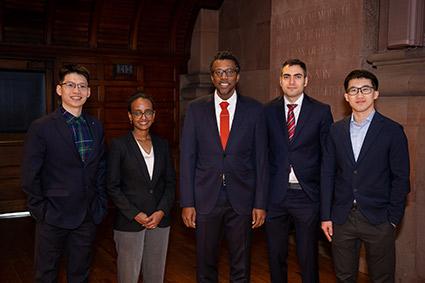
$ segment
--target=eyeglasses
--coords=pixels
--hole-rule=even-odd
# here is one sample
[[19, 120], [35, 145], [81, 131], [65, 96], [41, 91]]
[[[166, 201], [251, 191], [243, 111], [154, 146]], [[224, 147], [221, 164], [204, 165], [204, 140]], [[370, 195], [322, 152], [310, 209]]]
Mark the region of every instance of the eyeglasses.
[[131, 112], [132, 115], [138, 118], [142, 117], [143, 115], [147, 118], [149, 119], [152, 118], [155, 113], [155, 111], [150, 109], [145, 110], [144, 112], [140, 111], [135, 111]]
[[237, 70], [235, 69], [228, 69], [224, 70], [218, 69], [213, 71], [213, 74], [218, 77], [222, 77], [224, 73], [228, 77], [232, 77], [236, 75], [237, 74]]
[[347, 94], [349, 94], [351, 96], [355, 96], [360, 92], [364, 95], [368, 95], [374, 92], [374, 88], [370, 86], [363, 86], [361, 87], [352, 87], [348, 89]]
[[65, 87], [66, 89], [71, 90], [75, 89], [76, 88], [82, 92], [87, 92], [89, 87], [85, 84], [79, 84], [69, 81], [70, 82], [65, 82], [60, 84], [60, 85]]

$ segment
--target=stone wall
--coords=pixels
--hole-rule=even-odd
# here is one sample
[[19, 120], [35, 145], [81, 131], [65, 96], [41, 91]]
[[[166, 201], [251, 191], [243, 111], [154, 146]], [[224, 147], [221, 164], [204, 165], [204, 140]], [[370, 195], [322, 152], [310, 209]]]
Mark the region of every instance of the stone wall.
[[241, 74], [239, 84], [239, 89], [242, 94], [253, 97], [264, 102], [268, 100], [269, 94], [269, 66], [270, 28], [270, 15], [271, 13], [270, 0], [225, 0], [220, 10], [219, 29], [219, 50], [231, 50], [239, 59], [241, 66]]

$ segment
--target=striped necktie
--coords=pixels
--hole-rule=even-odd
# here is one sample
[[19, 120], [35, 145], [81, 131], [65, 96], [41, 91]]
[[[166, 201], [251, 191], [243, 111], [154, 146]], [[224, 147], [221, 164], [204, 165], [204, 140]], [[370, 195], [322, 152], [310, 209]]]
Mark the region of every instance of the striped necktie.
[[298, 105], [296, 104], [287, 104], [288, 110], [287, 123], [288, 135], [289, 141], [291, 141], [294, 135], [295, 131], [295, 121], [294, 108]]

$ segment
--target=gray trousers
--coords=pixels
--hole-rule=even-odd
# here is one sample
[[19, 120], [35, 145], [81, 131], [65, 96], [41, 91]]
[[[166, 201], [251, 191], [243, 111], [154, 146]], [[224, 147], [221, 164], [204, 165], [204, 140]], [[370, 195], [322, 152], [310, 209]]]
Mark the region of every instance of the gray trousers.
[[114, 230], [114, 238], [118, 255], [117, 260], [118, 282], [121, 283], [137, 283], [139, 278], [140, 270], [142, 267], [143, 281], [145, 283], [162, 283], [164, 280], [165, 267], [170, 227], [163, 228], [156, 228], [151, 230], [145, 229], [139, 232], [130, 232]]

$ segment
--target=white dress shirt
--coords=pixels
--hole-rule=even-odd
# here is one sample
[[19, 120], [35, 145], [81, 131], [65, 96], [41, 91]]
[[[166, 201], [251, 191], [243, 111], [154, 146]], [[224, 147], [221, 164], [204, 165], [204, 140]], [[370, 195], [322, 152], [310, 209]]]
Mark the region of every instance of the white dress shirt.
[[[284, 105], [285, 115], [285, 122], [287, 119], [288, 113], [288, 109], [287, 104], [297, 104], [293, 111], [294, 112], [295, 120], [295, 127], [296, 127], [300, 112], [301, 109], [304, 96], [303, 92], [300, 97], [293, 103], [289, 102], [287, 98], [284, 95], [284, 99], [285, 107]], [[290, 164], [289, 183], [299, 183], [298, 179], [297, 178], [291, 165]]]
[[148, 170], [149, 175], [151, 180], [152, 180], [153, 175], [154, 161], [154, 149], [152, 144], [151, 152], [149, 153], [147, 153], [139, 143], [136, 139], [136, 142], [141, 152]]

